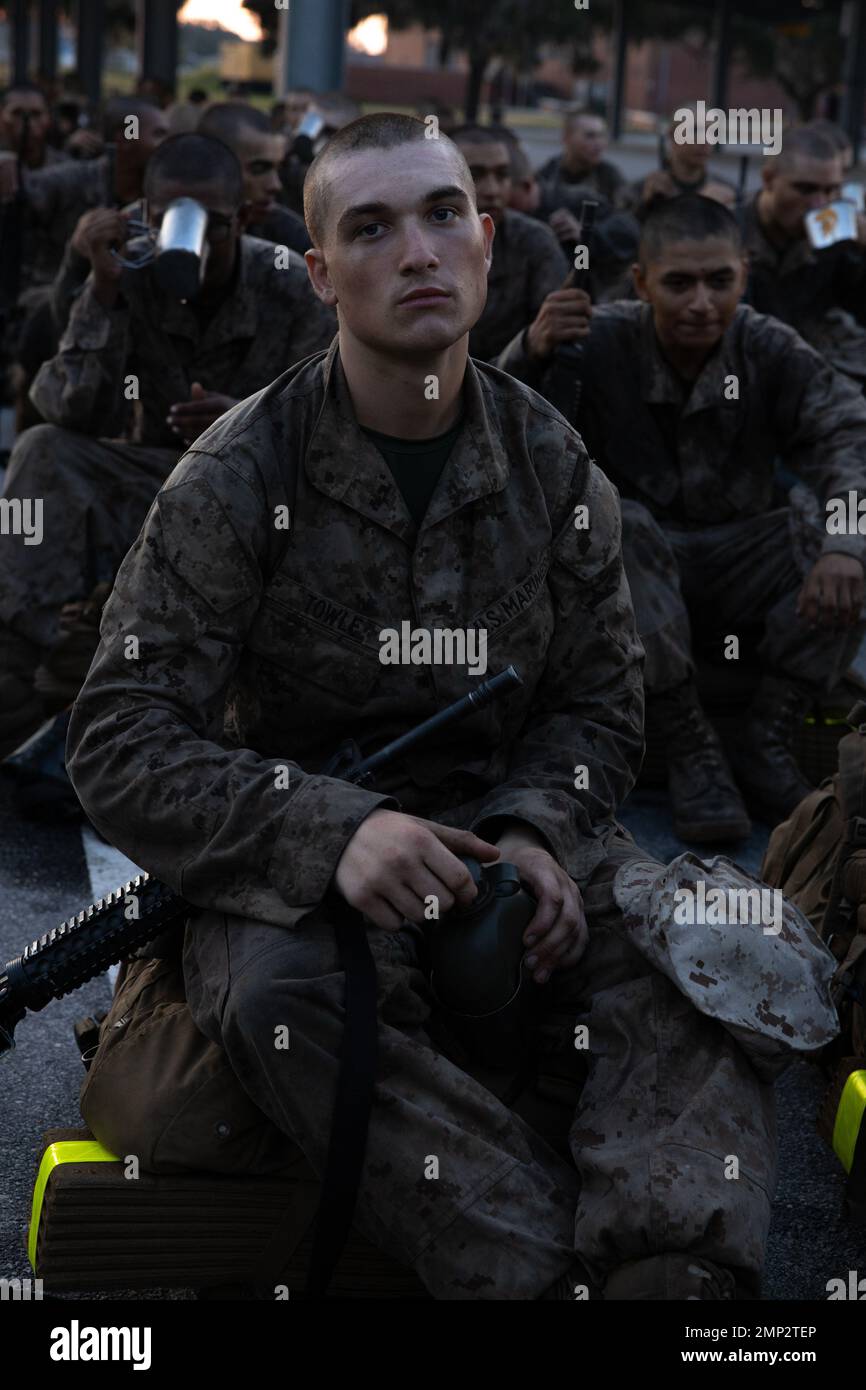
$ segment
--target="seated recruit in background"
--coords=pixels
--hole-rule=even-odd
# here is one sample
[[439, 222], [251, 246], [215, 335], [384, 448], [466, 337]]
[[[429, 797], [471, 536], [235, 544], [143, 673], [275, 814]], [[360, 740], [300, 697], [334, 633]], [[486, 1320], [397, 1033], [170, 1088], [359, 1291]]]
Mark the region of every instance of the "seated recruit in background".
[[[750, 714], [731, 749], [738, 783], [764, 815], [783, 819], [809, 790], [790, 753], [794, 730], [814, 695], [830, 690], [849, 664], [861, 636], [864, 538], [826, 526], [823, 509], [814, 526], [774, 498], [774, 463], [778, 456], [819, 494], [814, 513], [830, 498], [866, 497], [866, 403], [848, 380], [835, 372], [790, 328], [739, 303], [746, 275], [739, 229], [731, 213], [711, 199], [689, 195], [660, 204], [645, 220], [635, 281], [641, 302], [610, 303], [594, 311], [581, 365], [580, 432], [593, 456], [617, 485], [623, 499], [623, 547], [642, 642], [647, 649], [646, 686], [650, 706], [668, 750], [670, 785], [678, 831], [686, 840], [722, 840], [748, 834], [750, 824], [738, 788], [695, 690], [692, 637], [718, 631], [735, 635], [756, 622], [764, 626], [760, 654], [764, 674]], [[517, 369], [506, 351], [497, 365]]]
[[157, 285], [154, 266], [126, 270], [110, 249], [129, 234], [123, 215], [109, 210], [92, 214], [84, 242], [92, 268], [56, 355], [41, 367], [31, 392], [45, 423], [23, 432], [11, 453], [5, 484], [6, 498], [43, 498], [45, 537], [42, 545], [4, 542], [0, 561], [0, 750], [10, 751], [47, 713], [34, 685], [37, 669], [57, 644], [59, 611], [65, 602], [87, 597], [97, 584], [110, 580], [137, 532], [155, 494], [175, 464], [184, 445], [240, 398], [266, 386], [276, 373], [330, 341], [336, 324], [312, 291], [301, 259], [285, 250], [278, 265], [274, 245], [244, 236], [243, 189], [237, 160], [224, 144], [196, 135], [180, 135], [159, 146], [148, 166], [145, 189], [152, 226], [158, 227], [168, 205], [181, 195], [196, 199], [208, 212], [208, 251], [199, 293], [184, 303]]

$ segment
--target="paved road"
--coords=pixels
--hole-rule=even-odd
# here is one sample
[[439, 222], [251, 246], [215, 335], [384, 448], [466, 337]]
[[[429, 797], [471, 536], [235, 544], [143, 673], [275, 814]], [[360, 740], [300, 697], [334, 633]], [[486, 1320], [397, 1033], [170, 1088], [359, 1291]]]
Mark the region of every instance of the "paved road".
[[[3, 1100], [0, 1130], [0, 1277], [23, 1277], [29, 1274], [25, 1250], [25, 1234], [42, 1133], [49, 1127], [81, 1124], [76, 1100], [83, 1073], [71, 1031], [75, 1017], [106, 1006], [111, 994], [108, 978], [103, 977], [18, 1025], [16, 1050], [0, 1064]], [[814, 1133], [814, 1116], [821, 1089], [819, 1078], [806, 1066], [798, 1063], [778, 1083], [781, 1159], [766, 1283], [767, 1298], [823, 1299], [827, 1280], [857, 1268], [866, 1273], [866, 1237], [858, 1240], [841, 1220], [842, 1174], [835, 1160]], [[90, 831], [85, 846], [79, 825], [27, 825], [14, 813], [8, 788], [0, 781], [0, 957], [7, 960], [31, 940], [127, 877], [127, 861], [102, 847]], [[674, 835], [664, 794], [645, 791], [635, 798], [622, 816], [639, 842], [660, 859], [668, 860], [685, 848]], [[745, 868], [757, 869], [767, 835], [758, 827], [736, 857]], [[192, 1298], [192, 1290], [111, 1293], [103, 1298]]]

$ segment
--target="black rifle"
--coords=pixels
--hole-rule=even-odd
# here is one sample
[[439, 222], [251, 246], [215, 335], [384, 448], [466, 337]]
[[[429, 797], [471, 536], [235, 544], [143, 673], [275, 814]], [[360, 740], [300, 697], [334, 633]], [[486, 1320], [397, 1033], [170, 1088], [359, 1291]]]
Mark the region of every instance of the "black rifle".
[[[559, 344], [553, 354], [552, 362], [546, 374], [544, 385], [544, 395], [572, 425], [576, 426], [582, 390], [582, 374], [583, 346], [577, 341]], [[591, 260], [590, 242], [598, 201], [583, 200], [580, 213], [581, 245], [587, 249], [587, 262]], [[590, 279], [590, 267], [581, 270], [571, 269], [562, 287], [588, 290]]]
[[[142, 873], [34, 941], [0, 970], [0, 1056], [14, 1047], [14, 1029], [27, 1013], [42, 1010], [51, 1000], [66, 995], [200, 910], [146, 872]], [[344, 742], [322, 770], [321, 775], [332, 776], [361, 787], [371, 786], [378, 771], [475, 710], [481, 709], [522, 685], [521, 678], [513, 666], [509, 667], [376, 752], [362, 758], [358, 745], [351, 740]]]
[[[334, 903], [334, 929], [341, 964], [346, 976], [345, 1018], [331, 1134], [316, 1219], [306, 1293], [309, 1298], [323, 1297], [351, 1227], [362, 1172], [377, 1063], [377, 977], [365, 930], [345, 902]], [[0, 1055], [14, 1046], [13, 1030], [28, 1009], [36, 1011], [87, 981], [171, 928], [177, 928], [199, 910], [145, 872], [31, 944], [0, 972]], [[366, 758], [351, 739], [340, 746], [321, 773], [368, 788], [381, 769], [462, 718], [508, 694], [523, 683], [515, 668], [511, 666]]]

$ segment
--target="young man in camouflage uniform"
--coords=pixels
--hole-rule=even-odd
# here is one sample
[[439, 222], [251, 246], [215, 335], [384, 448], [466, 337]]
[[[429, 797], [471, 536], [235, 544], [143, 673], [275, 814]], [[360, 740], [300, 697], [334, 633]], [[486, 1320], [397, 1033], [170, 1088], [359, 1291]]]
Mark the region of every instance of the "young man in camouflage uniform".
[[[795, 729], [815, 695], [831, 690], [847, 667], [861, 636], [864, 542], [860, 534], [841, 535], [810, 526], [774, 490], [774, 462], [778, 456], [813, 488], [820, 500], [866, 494], [866, 405], [851, 383], [831, 370], [792, 329], [739, 303], [747, 272], [739, 232], [732, 214], [712, 199], [690, 195], [660, 204], [645, 222], [635, 280], [640, 301], [606, 305], [594, 310], [583, 356], [579, 429], [591, 453], [623, 495], [625, 562], [647, 658], [646, 685], [652, 713], [668, 749], [669, 781], [678, 831], [687, 841], [724, 841], [749, 834], [750, 823], [740, 792], [695, 689], [691, 627], [737, 635], [745, 622], [764, 624], [759, 654], [765, 671], [751, 710], [733, 748], [737, 781], [764, 814], [781, 820], [811, 789], [794, 762], [791, 747]], [[537, 374], [515, 341], [497, 364], [532, 381]]]
[[857, 237], [819, 250], [813, 249], [804, 226], [807, 213], [839, 198], [844, 177], [843, 155], [828, 136], [807, 126], [786, 133], [780, 154], [766, 158], [762, 170], [762, 188], [743, 210], [744, 243], [749, 259], [748, 301], [761, 313], [773, 315], [791, 326], [836, 369], [852, 377], [862, 387], [866, 381], [866, 215], [857, 215]]
[[302, 255], [310, 247], [310, 240], [302, 218], [279, 201], [282, 190], [279, 171], [286, 154], [286, 136], [272, 130], [270, 120], [260, 110], [241, 102], [224, 102], [210, 105], [196, 127], [199, 133], [221, 140], [232, 149], [239, 161], [243, 172], [245, 197], [250, 203], [249, 234], [286, 246]]
[[0, 151], [13, 153], [17, 157], [23, 133], [25, 117], [28, 123], [27, 136], [22, 162], [25, 168], [34, 171], [67, 162], [70, 156], [48, 143], [48, 139], [51, 117], [45, 95], [35, 83], [26, 81], [13, 84], [0, 93]]
[[579, 214], [581, 197], [594, 196], [612, 208], [622, 207], [627, 183], [617, 166], [603, 157], [608, 141], [608, 131], [604, 118], [588, 110], [583, 109], [565, 113], [562, 132], [563, 149], [561, 154], [552, 157], [539, 168], [536, 175], [541, 191], [541, 216], [549, 220], [562, 209]]
[[[22, 190], [24, 228], [18, 298], [12, 326], [5, 345], [11, 365], [10, 380], [16, 403], [17, 429], [21, 430], [39, 420], [26, 394], [41, 364], [54, 354], [74, 299], [90, 271], [81, 227], [82, 219], [111, 216], [111, 210], [123, 207], [140, 198], [146, 164], [152, 152], [168, 132], [162, 111], [136, 98], [119, 98], [109, 103], [105, 114], [106, 152], [95, 159], [70, 160], [43, 170], [25, 171]], [[11, 198], [18, 187], [15, 163], [0, 163], [0, 200]], [[128, 123], [131, 116], [138, 126]]]
[[710, 174], [708, 166], [714, 148], [709, 144], [698, 142], [679, 143], [674, 137], [682, 111], [695, 108], [682, 107], [672, 116], [661, 139], [660, 167], [630, 184], [624, 194], [624, 204], [641, 222], [659, 200], [677, 197], [690, 192], [712, 198], [733, 209], [736, 203], [737, 190], [729, 180]]
[[64, 602], [86, 597], [99, 581], [110, 581], [158, 489], [187, 443], [241, 398], [266, 385], [276, 372], [324, 346], [333, 335], [336, 320], [314, 295], [299, 256], [243, 235], [242, 190], [238, 161], [223, 144], [194, 134], [167, 141], [152, 158], [146, 187], [152, 224], [157, 227], [168, 204], [180, 195], [196, 198], [209, 212], [209, 248], [200, 293], [186, 304], [172, 298], [156, 284], [153, 268], [126, 270], [111, 248], [124, 223], [93, 222], [85, 243], [92, 270], [56, 356], [42, 366], [31, 391], [34, 402], [47, 423], [23, 432], [12, 451], [5, 483], [5, 498], [44, 502], [46, 536], [41, 544], [25, 544], [22, 536], [4, 535], [0, 555], [0, 751], [8, 754], [47, 713], [33, 685], [40, 660], [58, 640], [58, 615]]
[[[93, 160], [67, 161], [49, 169], [25, 173], [22, 190], [25, 201], [29, 237], [21, 274], [25, 288], [49, 286], [61, 265], [80, 217], [90, 208], [126, 205], [141, 196], [146, 165], [155, 148], [169, 134], [163, 113], [149, 103], [132, 97], [112, 99], [105, 115], [106, 152]], [[9, 198], [17, 186], [12, 166], [1, 165], [0, 193]], [[134, 117], [138, 127], [128, 125], [129, 116]], [[135, 139], [126, 134], [136, 128]]]
[[[629, 943], [613, 887], [618, 865], [644, 857], [612, 817], [632, 784], [642, 752], [641, 653], [622, 564], [617, 496], [564, 419], [521, 383], [467, 358], [468, 334], [484, 303], [494, 223], [476, 210], [471, 175], [455, 146], [407, 116], [366, 116], [337, 134], [312, 166], [306, 185], [309, 274], [323, 302], [338, 309], [340, 336], [328, 351], [287, 372], [200, 437], [165, 483], [121, 569], [103, 618], [101, 645], [71, 718], [70, 773], [89, 815], [106, 836], [202, 910], [187, 926], [183, 972], [195, 1024], [224, 1050], [249, 1096], [322, 1174], [327, 1150], [344, 1017], [344, 986], [332, 929], [338, 912], [366, 933], [379, 973], [379, 1064], [355, 1225], [414, 1270], [440, 1299], [569, 1299], [590, 1276], [608, 1298], [726, 1298], [758, 1288], [774, 1178], [773, 1093], [726, 1030], [703, 1015]], [[444, 911], [475, 896], [459, 854], [513, 861], [539, 902], [525, 939], [535, 980], [563, 993], [590, 1034], [590, 1070], [570, 1139], [575, 1171], [486, 1087], [430, 1044], [431, 997], [417, 932], [432, 894]], [[391, 769], [375, 791], [318, 772], [347, 734], [373, 749], [472, 688], [465, 666], [382, 663], [383, 631], [407, 620], [424, 630], [485, 630], [490, 671], [516, 663], [525, 684], [507, 701], [481, 711]], [[740, 1155], [740, 1181], [727, 1181], [724, 1154]], [[290, 1049], [274, 1049], [278, 1026], [289, 1026]], [[440, 1182], [424, 1180], [430, 1155], [438, 1158]], [[745, 982], [730, 981], [726, 996], [742, 1002]], [[123, 655], [134, 635], [138, 659]]]
[[466, 126], [456, 129], [452, 135], [472, 173], [479, 212], [489, 216], [496, 231], [492, 262], [488, 277], [488, 297], [481, 316], [470, 332], [469, 355], [486, 361], [492, 360], [518, 332], [526, 334], [526, 350], [531, 356], [551, 352], [558, 343], [568, 341], [585, 329], [589, 298], [582, 290], [562, 288], [571, 266], [552, 231], [537, 220], [508, 207], [511, 185], [511, 153], [504, 137], [482, 127]]

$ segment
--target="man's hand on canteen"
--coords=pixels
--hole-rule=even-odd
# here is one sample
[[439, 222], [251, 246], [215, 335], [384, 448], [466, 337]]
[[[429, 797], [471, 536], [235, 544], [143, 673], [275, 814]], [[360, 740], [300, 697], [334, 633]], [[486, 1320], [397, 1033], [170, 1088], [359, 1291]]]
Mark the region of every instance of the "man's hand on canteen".
[[518, 868], [521, 878], [537, 900], [537, 911], [525, 930], [523, 941], [528, 950], [526, 961], [537, 983], [544, 984], [554, 971], [573, 967], [578, 963], [588, 944], [588, 931], [580, 889], [544, 846], [539, 836], [528, 826], [524, 829], [509, 829], [497, 841], [503, 862], [512, 863]]
[[581, 233], [581, 226], [580, 222], [573, 212], [565, 208], [558, 208], [550, 216], [548, 221], [551, 228], [560, 241], [571, 241], [575, 245], [580, 243]]
[[226, 395], [208, 392], [199, 382], [194, 382], [191, 387], [190, 397], [188, 401], [177, 402], [170, 407], [167, 422], [170, 428], [187, 443], [191, 442], [235, 404], [237, 400]]
[[79, 218], [71, 239], [71, 248], [91, 264], [95, 295], [105, 307], [110, 308], [116, 299], [123, 270], [120, 260], [111, 253], [113, 249], [122, 248], [129, 236], [128, 222], [131, 214], [108, 208], [96, 208], [88, 211]]
[[589, 334], [592, 308], [590, 297], [584, 290], [569, 288], [552, 292], [544, 300], [535, 319], [527, 331], [527, 346], [530, 357], [540, 359], [548, 357], [558, 344]]
[[859, 621], [864, 595], [864, 569], [859, 559], [841, 552], [832, 552], [821, 556], [806, 577], [797, 599], [797, 614], [813, 626], [820, 625], [838, 629], [854, 625]]
[[499, 848], [468, 831], [452, 828], [400, 812], [378, 809], [365, 818], [344, 848], [334, 876], [335, 887], [351, 906], [365, 915], [373, 924], [387, 931], [398, 931], [405, 921], [421, 924], [425, 919], [425, 898], [437, 897], [441, 916], [455, 905], [468, 906], [478, 893], [471, 875], [457, 855], [469, 856], [487, 864], [499, 859]]

